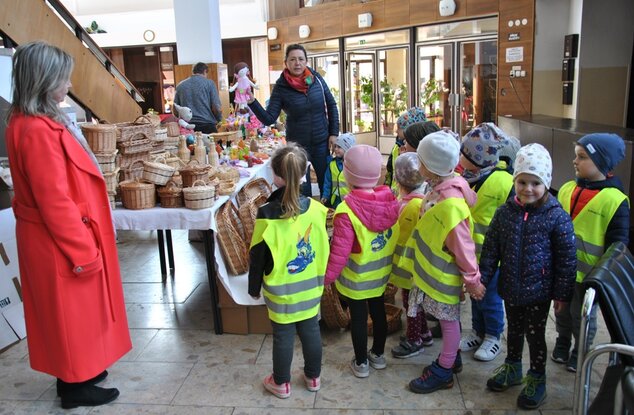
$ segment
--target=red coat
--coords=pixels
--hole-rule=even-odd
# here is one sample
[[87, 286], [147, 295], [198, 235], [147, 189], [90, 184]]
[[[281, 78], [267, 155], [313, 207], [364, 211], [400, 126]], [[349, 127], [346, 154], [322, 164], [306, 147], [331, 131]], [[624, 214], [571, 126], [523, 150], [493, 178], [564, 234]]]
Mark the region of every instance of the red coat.
[[15, 193], [13, 207], [16, 218], [16, 236], [31, 368], [71, 382], [80, 382], [95, 376], [111, 365], [131, 349], [111, 213], [104, 180], [100, 172], [84, 149], [63, 126], [45, 117], [29, 117], [13, 115], [6, 130], [8, 153]]

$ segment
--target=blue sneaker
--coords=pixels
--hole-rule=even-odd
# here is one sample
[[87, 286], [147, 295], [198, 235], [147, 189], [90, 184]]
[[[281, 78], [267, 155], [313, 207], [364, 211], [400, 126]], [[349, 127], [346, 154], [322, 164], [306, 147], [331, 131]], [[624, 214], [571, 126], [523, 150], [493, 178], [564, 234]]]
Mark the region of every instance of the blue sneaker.
[[521, 362], [514, 362], [504, 361], [506, 362], [493, 371], [493, 376], [487, 380], [487, 386], [490, 390], [498, 392], [504, 391], [511, 387], [522, 383], [522, 366]]
[[543, 403], [546, 398], [546, 378], [545, 374], [540, 374], [533, 371], [529, 370], [524, 380], [525, 385], [517, 399], [517, 404], [520, 408], [527, 409], [536, 409]]
[[412, 380], [409, 384], [410, 390], [415, 393], [426, 394], [439, 390], [452, 388], [454, 383], [452, 369], [447, 369], [440, 366], [437, 360], [430, 365], [424, 368], [421, 377]]

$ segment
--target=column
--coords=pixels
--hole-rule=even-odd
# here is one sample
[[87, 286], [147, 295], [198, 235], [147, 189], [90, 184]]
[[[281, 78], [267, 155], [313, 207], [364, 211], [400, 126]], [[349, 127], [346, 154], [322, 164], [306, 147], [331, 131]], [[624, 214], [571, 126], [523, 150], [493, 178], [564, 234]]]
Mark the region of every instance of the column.
[[178, 61], [180, 65], [187, 64], [194, 64], [198, 62], [222, 62], [222, 48], [220, 28], [219, 0], [174, 0], [174, 8]]

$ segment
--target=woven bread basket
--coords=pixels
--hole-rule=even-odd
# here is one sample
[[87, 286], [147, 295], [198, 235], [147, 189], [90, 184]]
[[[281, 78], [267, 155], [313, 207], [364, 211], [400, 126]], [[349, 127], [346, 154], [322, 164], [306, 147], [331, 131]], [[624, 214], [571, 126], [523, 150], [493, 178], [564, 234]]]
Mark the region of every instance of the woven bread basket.
[[228, 166], [218, 166], [218, 167], [214, 176], [220, 180], [231, 180], [237, 183], [240, 179], [239, 171], [235, 168]]
[[242, 206], [245, 203], [251, 200], [260, 195], [262, 195], [267, 199], [271, 193], [271, 187], [265, 179], [261, 178], [255, 178], [244, 185], [236, 195], [236, 199], [238, 206]]
[[143, 177], [144, 166], [145, 160], [138, 159], [130, 163], [126, 168], [122, 168], [122, 181], [128, 181], [141, 180]]
[[104, 173], [108, 173], [114, 171], [116, 167], [116, 157], [119, 150], [115, 150], [111, 152], [106, 152], [94, 153], [96, 159], [103, 174]]
[[182, 187], [181, 189], [174, 180], [169, 180], [166, 186], [158, 188], [157, 191], [160, 201], [160, 206], [163, 208], [172, 208], [183, 207], [184, 205]]
[[165, 126], [167, 130], [167, 136], [170, 137], [178, 137], [180, 134], [180, 128], [177, 122], [169, 122], [165, 124]]
[[216, 184], [217, 190], [218, 195], [223, 196], [228, 196], [234, 193], [236, 188], [236, 182], [235, 182], [231, 180], [222, 180], [214, 179], [212, 182]]
[[208, 180], [208, 172], [211, 166], [205, 165], [201, 165], [196, 159], [192, 159], [187, 165], [179, 169], [179, 172], [182, 177], [183, 183], [183, 187], [191, 187], [195, 181], [201, 180], [203, 181]]
[[234, 141], [238, 139], [238, 134], [242, 134], [241, 133], [240, 131], [227, 131], [223, 132], [211, 133], [208, 135], [212, 138], [215, 143], [222, 143], [220, 144], [225, 145], [229, 142], [230, 142]]
[[[401, 317], [402, 313], [402, 308], [396, 306], [392, 304], [385, 303], [385, 308], [387, 320], [387, 333], [390, 334], [395, 332], [401, 329], [402, 325]], [[370, 317], [368, 317], [367, 325], [368, 327], [368, 335], [373, 336], [373, 325]]]
[[155, 185], [152, 183], [143, 183], [136, 180], [130, 180], [128, 181], [124, 181], [119, 184], [123, 206], [127, 209], [138, 210], [151, 208], [156, 205], [156, 194]]
[[132, 138], [137, 137], [136, 140], [140, 137], [150, 140], [154, 138], [154, 126], [151, 119], [146, 116], [140, 116], [132, 122], [115, 124], [117, 129], [116, 131], [117, 143], [130, 141]]
[[116, 126], [109, 124], [84, 124], [80, 127], [85, 138], [92, 151], [96, 153], [110, 153], [116, 150]]
[[244, 235], [241, 232], [241, 227], [237, 209], [230, 199], [218, 209], [216, 216], [216, 220], [218, 231], [216, 235], [226, 266], [228, 273], [232, 275], [244, 274], [248, 271], [249, 265], [248, 246], [244, 239]]
[[116, 168], [114, 171], [106, 173], [102, 173], [103, 176], [106, 183], [106, 187], [107, 191], [112, 192], [116, 191], [116, 189], [118, 182], [119, 173], [120, 169]]
[[185, 207], [191, 209], [201, 209], [210, 208], [215, 203], [215, 187], [211, 186], [207, 186], [203, 180], [196, 180], [191, 187], [182, 188]]
[[241, 204], [238, 210], [243, 232], [245, 242], [250, 244], [253, 233], [258, 210], [261, 205], [267, 202], [268, 195], [260, 194]]
[[[159, 157], [153, 162], [144, 161], [143, 164], [144, 168], [143, 173], [143, 179], [144, 179], [157, 185], [165, 185], [175, 173], [176, 169], [164, 163], [166, 159]], [[163, 163], [159, 162], [163, 160]]]
[[348, 309], [343, 307], [338, 291], [336, 289], [334, 284], [331, 284], [324, 287], [324, 291], [322, 295], [321, 306], [321, 317], [324, 321], [327, 327], [332, 329], [347, 328], [350, 322], [350, 317]]

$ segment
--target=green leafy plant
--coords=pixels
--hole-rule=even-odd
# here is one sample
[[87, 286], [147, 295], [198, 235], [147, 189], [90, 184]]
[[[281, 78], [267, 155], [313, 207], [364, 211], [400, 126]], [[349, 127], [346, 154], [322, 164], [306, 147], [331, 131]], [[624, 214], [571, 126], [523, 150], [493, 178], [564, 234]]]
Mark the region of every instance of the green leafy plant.
[[385, 77], [380, 83], [381, 92], [382, 94], [381, 111], [383, 115], [383, 121], [386, 126], [392, 125], [401, 113], [405, 111], [407, 107], [408, 97], [408, 91], [407, 86], [403, 83], [394, 88]]
[[368, 106], [369, 109], [373, 109], [374, 100], [373, 99], [373, 83], [372, 78], [362, 76], [360, 79], [360, 101]]
[[434, 78], [430, 78], [424, 85], [420, 94], [420, 102], [422, 106], [428, 114], [433, 115], [440, 115], [435, 112], [440, 110], [433, 107], [439, 102], [441, 94], [444, 90], [442, 83]]

